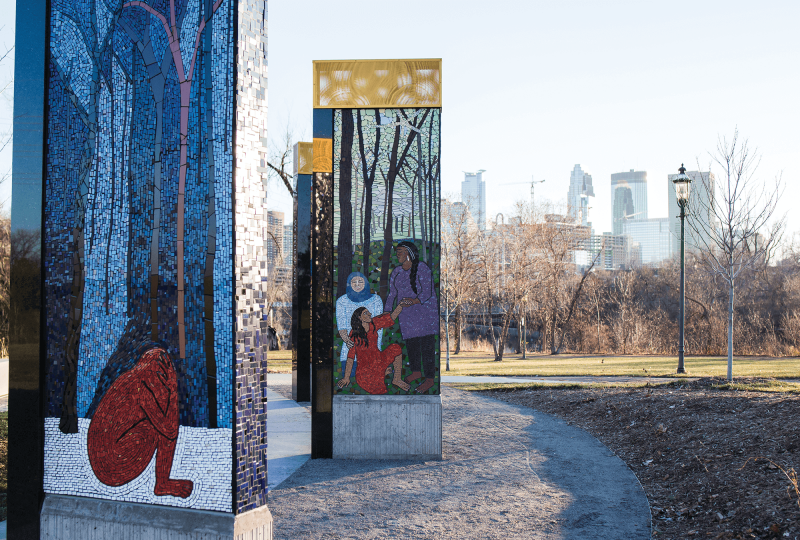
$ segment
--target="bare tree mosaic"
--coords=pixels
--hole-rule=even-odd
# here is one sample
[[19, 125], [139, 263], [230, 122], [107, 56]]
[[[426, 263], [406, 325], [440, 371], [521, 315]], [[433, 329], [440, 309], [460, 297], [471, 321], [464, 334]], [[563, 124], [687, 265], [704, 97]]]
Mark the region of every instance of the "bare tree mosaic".
[[252, 509], [266, 504], [266, 352], [262, 339], [261, 284], [265, 184], [257, 166], [265, 155], [266, 119], [266, 2], [256, 0], [53, 0], [50, 5], [44, 240], [46, 325], [45, 492], [59, 493], [232, 512]]
[[376, 108], [372, 109], [335, 109], [333, 114], [334, 214], [334, 296], [336, 300], [334, 347], [334, 378], [339, 392], [345, 394], [439, 394], [439, 339], [440, 177], [440, 108]]

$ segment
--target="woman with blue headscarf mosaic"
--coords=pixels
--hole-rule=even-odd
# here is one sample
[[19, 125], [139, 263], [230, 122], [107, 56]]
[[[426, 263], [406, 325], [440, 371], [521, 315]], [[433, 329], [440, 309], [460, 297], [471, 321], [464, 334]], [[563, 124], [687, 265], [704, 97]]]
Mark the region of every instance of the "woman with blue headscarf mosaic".
[[[349, 349], [354, 345], [349, 336], [351, 329], [351, 319], [354, 312], [361, 307], [365, 307], [372, 313], [383, 313], [383, 303], [379, 295], [372, 293], [365, 275], [360, 272], [353, 272], [347, 277], [346, 293], [337, 299], [336, 307], [337, 330], [343, 342], [340, 358], [342, 365], [342, 379], [355, 377], [358, 357], [354, 360], [351, 374], [345, 373]], [[377, 346], [381, 350], [383, 330], [379, 329], [377, 333], [378, 337]]]

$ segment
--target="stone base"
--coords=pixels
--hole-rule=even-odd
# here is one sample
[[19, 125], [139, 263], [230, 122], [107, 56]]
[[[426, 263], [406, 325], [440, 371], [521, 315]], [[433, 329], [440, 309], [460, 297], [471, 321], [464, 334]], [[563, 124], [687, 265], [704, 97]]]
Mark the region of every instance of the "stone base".
[[266, 506], [238, 515], [219, 512], [196, 510], [165, 506], [149, 505], [79, 497], [56, 495], [46, 495], [41, 512], [41, 538], [64, 540], [106, 540], [114, 538], [153, 540], [167, 539], [174, 540], [272, 540], [272, 515]]
[[377, 396], [365, 395], [336, 395], [333, 399], [333, 459], [401, 459], [440, 460], [442, 456], [442, 403], [440, 395]]

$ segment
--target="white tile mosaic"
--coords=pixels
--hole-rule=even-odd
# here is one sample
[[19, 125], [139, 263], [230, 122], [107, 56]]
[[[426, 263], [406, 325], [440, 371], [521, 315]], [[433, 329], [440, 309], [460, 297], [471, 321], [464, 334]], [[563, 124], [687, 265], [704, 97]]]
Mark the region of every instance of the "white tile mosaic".
[[82, 418], [78, 420], [79, 429], [77, 434], [64, 434], [59, 429], [59, 418], [45, 418], [45, 456], [44, 491], [48, 493], [100, 498], [119, 501], [153, 504], [226, 512], [232, 512], [231, 478], [232, 470], [232, 430], [225, 428], [214, 429], [180, 426], [171, 479], [188, 479], [194, 482], [192, 494], [186, 499], [170, 496], [156, 496], [153, 492], [155, 484], [155, 456], [142, 474], [133, 481], [118, 487], [111, 487], [101, 483], [94, 474], [89, 463], [87, 451], [87, 434], [91, 420]]

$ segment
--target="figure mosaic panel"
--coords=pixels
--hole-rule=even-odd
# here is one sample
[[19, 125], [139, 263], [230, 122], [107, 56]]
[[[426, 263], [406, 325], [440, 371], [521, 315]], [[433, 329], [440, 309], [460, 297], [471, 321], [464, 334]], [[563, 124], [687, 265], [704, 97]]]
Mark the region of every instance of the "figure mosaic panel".
[[[242, 378], [242, 357], [234, 337], [260, 327], [257, 296], [245, 307], [234, 302], [239, 278], [258, 266], [258, 254], [245, 247], [241, 258], [233, 254], [249, 242], [234, 230], [237, 225], [258, 227], [260, 217], [252, 209], [251, 195], [242, 192], [261, 175], [251, 163], [261, 157], [254, 144], [233, 141], [253, 130], [265, 138], [266, 90], [266, 2], [237, 0], [51, 0], [45, 196], [46, 394], [45, 492], [232, 512], [239, 508], [234, 501], [260, 491], [258, 481], [241, 494], [234, 494], [234, 418], [253, 413], [259, 420], [255, 468], [263, 464], [263, 494], [266, 498], [266, 400], [243, 399], [233, 380]], [[241, 77], [257, 79], [240, 103], [257, 122], [236, 120], [236, 41], [257, 41], [258, 71]], [[243, 204], [251, 222], [242, 221], [234, 208]], [[256, 205], [262, 206], [266, 194], [262, 184]], [[264, 44], [251, 38], [260, 31]], [[246, 19], [247, 29], [234, 27]]]
[[342, 394], [438, 394], [440, 389], [439, 354], [440, 156], [440, 108], [377, 108], [372, 109], [337, 109], [333, 110], [334, 246], [333, 278], [335, 305], [334, 334], [334, 377], [337, 391]]

